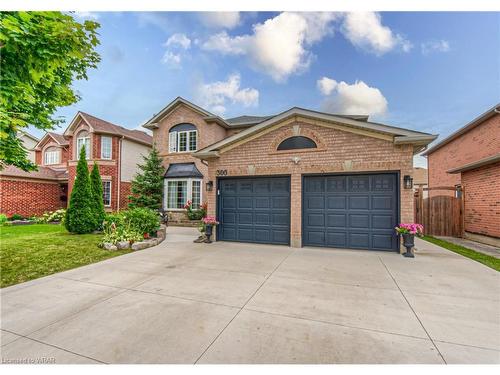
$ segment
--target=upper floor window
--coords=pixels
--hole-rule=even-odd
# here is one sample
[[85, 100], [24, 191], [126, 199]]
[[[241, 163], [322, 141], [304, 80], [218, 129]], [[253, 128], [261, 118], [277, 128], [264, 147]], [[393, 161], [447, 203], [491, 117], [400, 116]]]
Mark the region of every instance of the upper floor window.
[[104, 159], [111, 159], [112, 157], [112, 138], [108, 136], [101, 136], [101, 158]]
[[278, 151], [285, 150], [304, 149], [313, 148], [317, 148], [317, 146], [315, 142], [311, 139], [303, 136], [295, 136], [288, 138], [281, 142], [278, 147], [277, 149]]
[[169, 132], [169, 152], [192, 152], [197, 150], [197, 131], [195, 126], [191, 124], [179, 124], [172, 127]]
[[44, 155], [44, 164], [46, 165], [50, 165], [59, 164], [60, 162], [60, 151], [58, 148], [54, 147], [50, 147], [45, 150]]
[[79, 159], [80, 154], [82, 147], [86, 147], [85, 148], [86, 159], [90, 159], [90, 134], [86, 131], [81, 131], [78, 135], [77, 139], [76, 150], [76, 159]]

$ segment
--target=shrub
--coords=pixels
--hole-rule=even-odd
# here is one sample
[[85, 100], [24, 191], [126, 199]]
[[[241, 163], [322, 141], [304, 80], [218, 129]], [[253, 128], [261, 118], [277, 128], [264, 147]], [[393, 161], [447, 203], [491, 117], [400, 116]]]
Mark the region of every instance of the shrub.
[[0, 225], [4, 225], [7, 221], [7, 216], [4, 214], [0, 214]]
[[92, 207], [98, 224], [97, 229], [102, 229], [103, 222], [106, 214], [104, 209], [103, 196], [103, 187], [98, 165], [95, 162], [90, 175], [91, 190], [92, 192], [93, 205]]
[[11, 221], [18, 220], [22, 220], [25, 218], [22, 215], [18, 214], [14, 214], [12, 215], [11, 215], [9, 219]]
[[122, 211], [122, 217], [124, 225], [143, 234], [145, 233], [154, 234], [156, 233], [160, 226], [160, 219], [158, 213], [150, 209], [144, 208], [135, 208], [126, 211]]
[[66, 212], [65, 226], [68, 231], [74, 233], [89, 233], [93, 231], [97, 228], [98, 224], [93, 207], [92, 193], [84, 146], [82, 146], [77, 167], [77, 173], [70, 199], [69, 207]]
[[135, 208], [132, 209], [111, 214], [107, 214], [103, 223], [104, 235], [102, 242], [108, 242], [115, 243], [121, 241], [128, 241], [133, 242], [142, 240], [145, 236], [155, 235], [160, 226], [160, 219], [158, 213], [152, 210], [145, 208]]
[[65, 209], [60, 209], [55, 211], [49, 212], [45, 212], [42, 216], [38, 217], [35, 217], [34, 220], [38, 223], [64, 222], [66, 211]]
[[154, 146], [147, 157], [143, 156], [144, 164], [139, 164], [137, 165], [140, 171], [134, 178], [131, 184], [131, 195], [128, 196], [129, 202], [129, 208], [144, 207], [156, 210], [161, 208], [163, 195], [163, 179], [164, 169], [162, 165], [162, 160], [157, 150]]

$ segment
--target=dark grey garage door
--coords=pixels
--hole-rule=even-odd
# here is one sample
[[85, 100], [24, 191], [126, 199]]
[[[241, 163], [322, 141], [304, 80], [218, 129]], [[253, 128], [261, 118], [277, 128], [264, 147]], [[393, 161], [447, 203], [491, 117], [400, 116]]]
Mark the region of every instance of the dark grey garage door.
[[290, 232], [290, 177], [275, 177], [269, 178], [259, 177], [257, 178], [235, 178], [219, 180], [218, 216], [220, 223], [218, 227], [218, 239], [230, 241], [283, 244], [289, 244]]
[[365, 175], [349, 175], [309, 176], [303, 178], [303, 245], [345, 248], [382, 250], [397, 250], [397, 237], [394, 232], [398, 219], [398, 185], [397, 174], [369, 174]]

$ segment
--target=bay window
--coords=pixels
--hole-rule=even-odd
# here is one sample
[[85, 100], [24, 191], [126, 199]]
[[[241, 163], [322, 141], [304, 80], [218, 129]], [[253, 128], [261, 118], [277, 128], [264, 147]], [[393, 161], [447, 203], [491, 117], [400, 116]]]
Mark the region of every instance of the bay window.
[[202, 183], [202, 179], [167, 179], [165, 186], [166, 192], [165, 209], [175, 210], [179, 209], [183, 209], [187, 201], [191, 201], [193, 209], [197, 209], [200, 207], [202, 196], [201, 197], [202, 188], [201, 190]]

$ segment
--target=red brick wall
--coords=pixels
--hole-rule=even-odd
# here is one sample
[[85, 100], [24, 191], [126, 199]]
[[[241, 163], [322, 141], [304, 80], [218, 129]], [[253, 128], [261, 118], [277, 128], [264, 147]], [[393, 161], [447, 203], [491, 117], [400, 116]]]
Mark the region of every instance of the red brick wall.
[[9, 216], [13, 214], [18, 214], [28, 217], [34, 215], [40, 215], [47, 211], [53, 211], [66, 206], [60, 199], [61, 191], [59, 182], [39, 181], [24, 179], [12, 179], [2, 178], [0, 181], [0, 212]]
[[462, 182], [465, 187], [465, 231], [500, 238], [500, 162], [462, 173]]
[[[428, 156], [429, 182], [429, 187], [449, 186], [453, 186], [461, 183], [460, 174], [450, 174], [445, 171], [497, 154], [500, 152], [500, 115], [498, 114], [471, 130], [437, 150]], [[446, 195], [445, 191], [431, 192], [431, 195]], [[448, 194], [453, 194], [453, 192], [448, 192]]]
[[[228, 176], [263, 175], [274, 175], [278, 174], [291, 175], [291, 246], [300, 246], [301, 240], [302, 191], [301, 182], [302, 174], [314, 173], [389, 171], [400, 171], [401, 177], [400, 187], [401, 197], [400, 205], [401, 219], [404, 223], [413, 221], [413, 189], [403, 189], [403, 175], [413, 175], [413, 151], [411, 145], [396, 146], [391, 141], [378, 139], [341, 130], [300, 122], [295, 122], [272, 131], [246, 143], [222, 153], [220, 157], [209, 161], [209, 179], [216, 182], [216, 169], [226, 169]], [[302, 151], [295, 150], [277, 152], [276, 148], [280, 141], [294, 134], [293, 129], [294, 125], [300, 125], [300, 134], [306, 135], [315, 140], [319, 149]], [[209, 213], [215, 216], [216, 202], [216, 188], [211, 193], [203, 192], [208, 195]], [[296, 156], [301, 158], [300, 163], [296, 164], [291, 159]]]
[[128, 204], [129, 202], [128, 197], [131, 193], [131, 183], [129, 182], [121, 182], [120, 187], [121, 185], [120, 198], [120, 209], [126, 209], [128, 208]]

